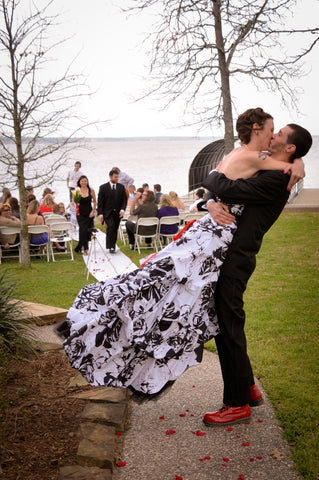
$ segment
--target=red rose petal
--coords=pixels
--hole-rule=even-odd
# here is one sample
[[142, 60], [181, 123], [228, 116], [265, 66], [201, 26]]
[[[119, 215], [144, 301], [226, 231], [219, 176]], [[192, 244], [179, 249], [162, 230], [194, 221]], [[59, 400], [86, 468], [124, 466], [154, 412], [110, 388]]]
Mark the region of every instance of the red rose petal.
[[168, 435], [174, 434], [177, 432], [174, 430], [167, 430], [166, 433]]
[[179, 414], [180, 417], [184, 417], [187, 415], [184, 413]]
[[254, 458], [250, 458], [250, 462], [253, 462], [254, 460]]
[[226, 464], [222, 464], [223, 468], [224, 467], [228, 466]]
[[159, 417], [159, 419], [164, 419], [165, 418], [163, 414], [162, 416]]
[[229, 458], [223, 457], [223, 461], [225, 462], [229, 462]]
[[175, 480], [183, 480], [183, 477], [176, 475], [175, 478]]
[[117, 430], [116, 435], [121, 436], [122, 434], [122, 433], [118, 431]]
[[205, 458], [201, 458], [198, 460], [202, 461], [205, 461]]
[[117, 466], [120, 467], [124, 467], [126, 465], [126, 461], [119, 461], [121, 462], [117, 462]]
[[263, 420], [262, 419], [258, 419], [259, 424], [260, 423], [263, 423]]
[[248, 446], [251, 444], [248, 442], [244, 442], [243, 441], [242, 446]]
[[195, 385], [193, 385], [192, 388], [195, 388]]
[[194, 417], [194, 414], [191, 414], [192, 417]]
[[237, 438], [240, 438], [242, 436], [238, 435], [237, 434]]
[[233, 431], [233, 428], [229, 427], [228, 426], [227, 431]]
[[189, 409], [186, 409], [186, 412], [189, 412]]
[[197, 437], [198, 436], [204, 436], [206, 433], [202, 431], [198, 430], [196, 432]]
[[244, 480], [244, 474], [240, 474], [238, 478], [238, 480]]
[[212, 458], [209, 456], [205, 456], [206, 461], [207, 460], [210, 460]]
[[257, 456], [255, 457], [259, 460], [263, 458], [262, 456]]

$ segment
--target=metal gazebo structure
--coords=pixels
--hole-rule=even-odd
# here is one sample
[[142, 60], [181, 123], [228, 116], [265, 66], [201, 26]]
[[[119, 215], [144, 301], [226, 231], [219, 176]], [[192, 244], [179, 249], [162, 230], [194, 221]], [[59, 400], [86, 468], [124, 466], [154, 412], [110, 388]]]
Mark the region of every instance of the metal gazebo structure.
[[209, 175], [210, 171], [214, 169], [222, 159], [224, 155], [225, 147], [224, 138], [216, 141], [212, 142], [204, 147], [195, 157], [189, 169], [188, 178], [188, 191], [190, 192], [202, 186], [203, 180]]

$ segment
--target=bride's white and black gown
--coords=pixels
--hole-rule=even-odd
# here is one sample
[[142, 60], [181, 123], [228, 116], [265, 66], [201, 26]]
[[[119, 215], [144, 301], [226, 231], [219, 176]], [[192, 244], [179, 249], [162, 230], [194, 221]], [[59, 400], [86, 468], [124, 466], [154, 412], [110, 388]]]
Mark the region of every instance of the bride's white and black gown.
[[[196, 365], [201, 362], [205, 342], [218, 333], [218, 324], [214, 309], [214, 291], [222, 264], [236, 229], [236, 222], [226, 227], [219, 226], [208, 214], [188, 228], [179, 239], [171, 243], [145, 263], [142, 267], [111, 279], [86, 286], [80, 291], [68, 313], [66, 320], [70, 329], [70, 334], [64, 342], [64, 348], [72, 366], [81, 372], [90, 384], [98, 386], [128, 387], [143, 394], [154, 394], [160, 391], [169, 383], [177, 379], [188, 367]], [[241, 214], [243, 207], [239, 205], [232, 205], [231, 212], [237, 216]]]

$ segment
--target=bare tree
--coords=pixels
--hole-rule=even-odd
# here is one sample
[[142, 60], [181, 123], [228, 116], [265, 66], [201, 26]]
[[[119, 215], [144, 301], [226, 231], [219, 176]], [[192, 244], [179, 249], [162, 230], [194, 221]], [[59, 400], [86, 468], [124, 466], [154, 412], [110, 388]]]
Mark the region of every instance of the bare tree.
[[[295, 105], [297, 98], [291, 81], [302, 75], [303, 59], [317, 44], [319, 37], [319, 28], [289, 29], [285, 27], [287, 17], [292, 16], [296, 2], [291, 0], [129, 0], [129, 7], [126, 11], [140, 11], [149, 8], [159, 19], [153, 26], [153, 32], [147, 40], [151, 42], [151, 73], [156, 82], [144, 96], [157, 94], [159, 99], [164, 99], [166, 107], [181, 97], [185, 103], [185, 114], [190, 113], [197, 118], [191, 124], [198, 124], [203, 127], [214, 123], [220, 125], [223, 121], [225, 129], [225, 151], [229, 151], [234, 147], [233, 104], [231, 93], [231, 81], [234, 77], [240, 83], [245, 75], [250, 77], [253, 87], [259, 89], [262, 84], [269, 90], [279, 93], [284, 106]], [[297, 35], [300, 40], [300, 51], [289, 52], [289, 42]], [[249, 95], [249, 91], [242, 94]]]
[[[21, 238], [22, 260], [24, 266], [30, 266], [26, 209], [26, 199], [25, 184], [36, 182], [36, 187], [51, 181], [58, 168], [64, 164], [69, 150], [74, 148], [74, 138], [82, 127], [74, 128], [74, 120], [78, 118], [75, 113], [75, 107], [80, 96], [88, 94], [83, 92], [85, 86], [80, 75], [72, 75], [70, 65], [59, 78], [55, 78], [55, 70], [46, 66], [54, 60], [50, 57], [52, 49], [61, 45], [65, 40], [49, 42], [49, 33], [56, 24], [58, 16], [49, 14], [53, 0], [47, 2], [44, 7], [38, 8], [34, 2], [30, 2], [30, 11], [26, 11], [28, 2], [17, 0], [0, 0], [0, 55], [2, 70], [0, 81], [0, 165], [7, 186], [13, 185], [18, 186], [20, 199], [22, 232]], [[65, 137], [60, 137], [62, 130], [66, 130], [72, 118], [72, 132]], [[45, 82], [42, 78], [49, 78]], [[42, 168], [38, 165], [41, 161]]]

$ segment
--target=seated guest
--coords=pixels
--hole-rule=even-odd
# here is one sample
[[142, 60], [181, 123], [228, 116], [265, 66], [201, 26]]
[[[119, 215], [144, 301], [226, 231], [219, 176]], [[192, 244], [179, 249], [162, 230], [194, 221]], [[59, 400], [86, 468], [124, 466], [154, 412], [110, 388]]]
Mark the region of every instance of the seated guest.
[[[64, 217], [66, 216], [66, 212], [64, 203], [63, 202], [59, 202], [58, 204], [59, 210], [59, 215]], [[53, 211], [54, 213], [54, 210]]]
[[[33, 200], [28, 206], [27, 213], [27, 219], [28, 225], [44, 225], [45, 223], [43, 217], [39, 214], [40, 210], [40, 205], [37, 200]], [[38, 234], [32, 234], [31, 239], [31, 243], [38, 245], [48, 242], [48, 236], [46, 232]], [[64, 251], [66, 250], [58, 244], [56, 241], [54, 244], [57, 250]], [[41, 245], [38, 252], [40, 256], [42, 254], [45, 245]]]
[[[143, 204], [139, 205], [139, 198], [136, 199], [131, 207], [130, 213], [138, 218], [157, 217], [158, 209], [154, 201], [155, 197], [153, 191], [148, 190], [143, 192], [142, 197], [142, 203]], [[126, 228], [130, 246], [134, 250], [135, 238], [136, 224], [129, 220], [126, 223]], [[155, 233], [154, 228], [156, 227], [149, 226], [145, 226], [139, 231], [144, 235], [151, 234], [151, 235]], [[146, 238], [146, 243], [150, 245], [151, 243], [150, 239]]]
[[55, 203], [52, 195], [50, 194], [46, 194], [43, 200], [43, 202], [40, 206], [40, 214], [53, 212], [53, 207]]
[[[39, 215], [40, 207], [40, 203], [36, 200], [32, 200], [29, 204], [27, 210], [27, 221], [28, 225], [44, 225], [44, 221], [43, 217]], [[42, 255], [45, 245], [41, 245], [48, 242], [48, 234], [45, 232], [38, 234], [32, 234], [30, 240], [32, 244], [40, 245], [40, 246], [37, 254]]]
[[33, 194], [28, 194], [27, 197], [26, 201], [27, 205], [28, 207], [28, 205], [31, 201], [36, 200], [36, 196]]
[[154, 184], [155, 203], [155, 204], [159, 205], [160, 204], [161, 196], [162, 196], [161, 189], [161, 185], [159, 184]]
[[52, 208], [52, 213], [46, 218], [50, 219], [54, 218], [61, 219], [60, 208], [59, 204], [54, 204]]
[[136, 189], [134, 185], [130, 185], [128, 189], [129, 193], [128, 202], [128, 204], [126, 205], [131, 206], [134, 200], [135, 195], [136, 193]]
[[20, 219], [20, 208], [19, 203], [17, 198], [13, 197], [12, 196], [9, 200], [9, 204], [11, 208], [12, 213], [12, 217], [13, 216], [17, 218]]
[[[131, 213], [136, 206], [141, 205], [142, 205], [143, 201], [143, 197], [142, 196], [144, 191], [142, 187], [141, 187], [137, 189], [135, 193], [133, 202], [130, 203], [130, 207], [131, 207], [130, 212], [131, 216], [133, 214]], [[133, 206], [133, 210], [132, 208]]]
[[[157, 213], [158, 218], [161, 218], [167, 216], [178, 216], [179, 212], [177, 208], [173, 206], [170, 196], [164, 193], [161, 197], [160, 207]], [[162, 225], [161, 228], [160, 233], [166, 234], [170, 235], [171, 233], [173, 235], [178, 232], [178, 223], [170, 225]]]
[[5, 195], [9, 192], [10, 194], [10, 190], [6, 187], [3, 187], [2, 194], [0, 197], [0, 204], [3, 204], [4, 202], [3, 200]]
[[203, 188], [199, 188], [196, 192], [195, 194], [196, 198], [195, 202], [191, 205], [190, 204], [189, 210], [190, 212], [194, 212], [206, 210], [202, 206], [206, 204], [206, 200], [204, 199], [205, 193], [205, 189]]
[[149, 190], [149, 186], [148, 183], [143, 183], [142, 185], [143, 191], [148, 191]]
[[34, 190], [33, 186], [27, 186], [25, 187], [27, 198], [28, 196], [29, 195], [34, 195]]
[[[21, 221], [12, 215], [11, 208], [8, 204], [0, 204], [0, 227], [6, 226], [11, 227], [21, 226]], [[15, 244], [19, 237], [17, 234], [12, 234], [8, 235], [1, 233], [0, 229], [0, 241], [1, 245], [3, 245], [5, 249], [9, 250], [11, 245]]]
[[40, 200], [40, 204], [42, 204], [46, 195], [48, 194], [53, 195], [53, 191], [50, 189], [52, 188], [46, 187], [43, 192], [42, 197]]
[[173, 191], [171, 191], [170, 190], [169, 195], [172, 201], [173, 206], [177, 208], [179, 209], [177, 210], [184, 210], [185, 208], [184, 204], [180, 198], [179, 198], [177, 193]]

